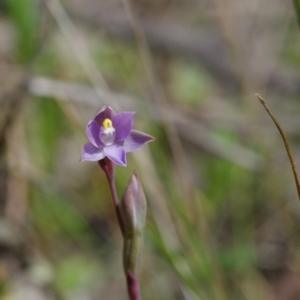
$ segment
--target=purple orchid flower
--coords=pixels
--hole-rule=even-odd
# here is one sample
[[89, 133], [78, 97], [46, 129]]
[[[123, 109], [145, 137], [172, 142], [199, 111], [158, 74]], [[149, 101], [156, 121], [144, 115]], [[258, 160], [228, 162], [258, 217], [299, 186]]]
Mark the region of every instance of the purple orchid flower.
[[114, 163], [122, 166], [126, 166], [126, 153], [131, 152], [135, 150], [154, 139], [154, 138], [140, 131], [132, 130], [133, 119], [135, 112], [124, 111], [117, 114], [111, 107], [106, 106], [97, 113], [94, 119], [90, 120], [86, 127], [86, 134], [89, 141], [83, 147], [81, 155], [81, 160], [94, 161], [98, 161], [106, 157]]

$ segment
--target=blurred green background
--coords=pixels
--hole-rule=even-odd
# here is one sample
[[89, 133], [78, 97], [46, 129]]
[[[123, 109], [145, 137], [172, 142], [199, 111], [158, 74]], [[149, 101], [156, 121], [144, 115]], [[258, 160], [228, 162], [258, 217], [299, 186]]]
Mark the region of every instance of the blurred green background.
[[298, 1], [262, 0], [186, 0], [122, 0], [8, 0], [0, 2], [0, 300], [60, 300], [127, 299], [125, 280], [122, 267], [122, 241], [105, 176], [97, 163], [79, 162], [81, 147], [86, 142], [85, 125], [103, 105], [109, 105], [116, 110], [136, 110], [134, 128], [156, 136], [156, 141], [127, 156], [127, 168], [116, 167], [117, 192], [121, 196], [133, 170], [137, 170], [147, 197], [148, 209], [143, 260], [140, 280], [143, 299], [223, 300], [293, 300], [300, 299], [300, 232], [300, 206], [293, 177], [282, 141], [274, 125], [256, 98], [255, 92], [265, 97], [291, 142], [296, 164], [300, 169], [300, 38], [297, 17]]

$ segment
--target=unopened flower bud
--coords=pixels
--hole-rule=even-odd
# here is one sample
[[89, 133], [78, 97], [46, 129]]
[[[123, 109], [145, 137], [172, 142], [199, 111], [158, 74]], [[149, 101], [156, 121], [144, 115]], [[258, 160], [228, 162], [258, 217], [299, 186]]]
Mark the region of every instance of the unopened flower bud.
[[124, 227], [124, 244], [123, 259], [124, 269], [126, 274], [130, 269], [133, 275], [138, 275], [139, 270], [143, 247], [143, 231], [145, 224], [146, 217], [147, 207], [146, 199], [141, 185], [139, 181], [136, 173], [134, 172], [131, 177], [131, 178], [123, 195], [121, 204], [120, 208]]
[[125, 235], [132, 236], [133, 234], [142, 233], [145, 223], [146, 218], [147, 206], [145, 195], [142, 187], [138, 179], [136, 172], [135, 171], [132, 175], [125, 191], [122, 198], [121, 207], [120, 206], [125, 231]]

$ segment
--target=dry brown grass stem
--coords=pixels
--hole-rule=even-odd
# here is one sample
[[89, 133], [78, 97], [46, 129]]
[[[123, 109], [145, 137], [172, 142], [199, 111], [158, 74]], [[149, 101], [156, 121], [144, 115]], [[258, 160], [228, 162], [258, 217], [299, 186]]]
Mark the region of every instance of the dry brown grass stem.
[[261, 103], [264, 107], [271, 118], [272, 119], [280, 134], [284, 143], [285, 148], [290, 162], [294, 177], [299, 199], [300, 201], [300, 184], [299, 179], [294, 161], [291, 149], [286, 136], [281, 126], [274, 115], [271, 111], [267, 105], [266, 100], [262, 98], [259, 94], [256, 94], [256, 95]]

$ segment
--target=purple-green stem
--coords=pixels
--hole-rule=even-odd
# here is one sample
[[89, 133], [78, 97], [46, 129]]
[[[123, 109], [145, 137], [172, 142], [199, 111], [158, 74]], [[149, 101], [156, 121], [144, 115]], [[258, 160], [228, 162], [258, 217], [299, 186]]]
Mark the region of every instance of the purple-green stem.
[[[110, 161], [106, 158], [99, 161], [98, 160], [99, 165], [105, 173], [108, 181], [110, 190], [112, 197], [113, 203], [116, 213], [120, 229], [122, 233], [123, 238], [125, 238], [125, 231], [120, 209], [119, 204], [119, 202], [116, 190], [114, 177], [115, 169], [115, 165]], [[126, 280], [128, 292], [130, 300], [141, 300], [139, 285], [138, 279], [134, 276], [131, 270], [125, 270]]]
[[131, 270], [127, 270], [126, 275], [127, 284], [128, 292], [129, 296], [131, 300], [141, 300], [140, 292], [139, 287], [139, 283], [136, 277], [132, 274]]
[[121, 215], [119, 204], [119, 202], [116, 190], [114, 178], [115, 168], [114, 164], [107, 159], [106, 158], [104, 159], [99, 161], [98, 163], [105, 173], [108, 181], [110, 190], [112, 197], [113, 203], [116, 213], [120, 229], [124, 238], [124, 227]]

